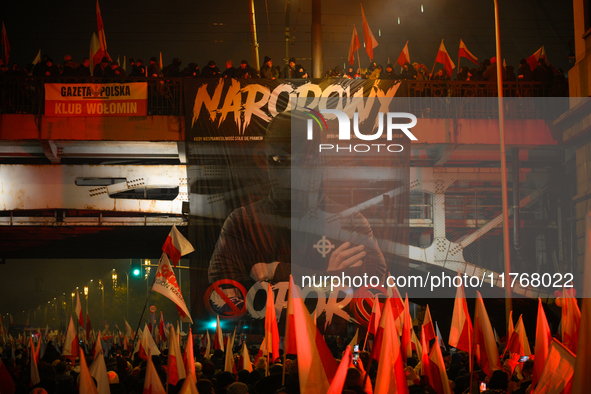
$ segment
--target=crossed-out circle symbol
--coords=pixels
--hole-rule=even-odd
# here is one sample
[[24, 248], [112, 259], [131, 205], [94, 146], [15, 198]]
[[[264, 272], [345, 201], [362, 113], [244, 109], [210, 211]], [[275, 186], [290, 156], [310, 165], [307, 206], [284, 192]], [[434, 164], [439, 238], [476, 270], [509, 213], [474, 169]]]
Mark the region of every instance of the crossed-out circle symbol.
[[322, 240], [321, 238], [317, 243], [313, 245], [313, 248], [317, 250], [322, 256], [324, 259], [331, 251], [331, 250], [335, 248], [335, 245], [331, 243], [327, 238], [326, 240], [326, 236], [322, 236]]
[[[219, 314], [221, 319], [234, 319], [239, 318], [245, 314], [247, 310], [246, 301], [246, 296], [247, 292], [244, 286], [235, 280], [225, 279], [214, 282], [207, 290], [204, 295], [204, 301], [207, 308], [213, 315], [218, 315], [218, 312], [214, 311], [210, 302], [210, 296], [215, 291], [229, 307], [232, 311], [225, 314]], [[227, 296], [221, 288], [220, 285], [229, 285], [239, 290], [244, 301], [242, 307], [240, 308], [233, 303], [231, 299]]]

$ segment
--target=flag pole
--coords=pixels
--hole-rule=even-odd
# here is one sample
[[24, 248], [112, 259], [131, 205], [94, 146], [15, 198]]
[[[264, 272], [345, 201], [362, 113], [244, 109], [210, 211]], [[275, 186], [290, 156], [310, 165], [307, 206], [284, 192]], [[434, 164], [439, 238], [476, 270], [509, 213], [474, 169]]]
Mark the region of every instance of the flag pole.
[[[509, 228], [508, 210], [507, 189], [507, 178], [506, 155], [505, 149], [503, 101], [501, 52], [500, 39], [499, 21], [498, 0], [494, 0], [495, 24], [496, 58], [498, 101], [499, 131], [500, 142], [502, 194], [503, 229], [504, 274], [506, 278], [509, 278], [509, 274], [511, 270], [510, 257]], [[510, 313], [512, 309], [512, 301], [511, 286], [505, 286], [505, 305], [506, 321], [508, 321]]]
[[[367, 330], [362, 351], [365, 351], [366, 344], [368, 339], [369, 333], [369, 327], [368, 325], [368, 330]], [[371, 322], [371, 319], [370, 320]]]
[[359, 54], [359, 50], [358, 48], [356, 52], [357, 52], [358, 61], [359, 65], [358, 70], [361, 71], [361, 64]]
[[145, 312], [150, 296], [152, 292], [152, 288], [154, 284], [156, 277], [156, 273], [155, 273], [150, 290], [146, 299], [144, 306], [142, 310], [142, 313], [139, 320], [138, 325], [134, 333], [134, 336], [132, 340], [131, 348], [132, 356], [135, 349], [135, 341], [137, 337], [137, 334], [141, 326], [141, 323], [143, 319]]

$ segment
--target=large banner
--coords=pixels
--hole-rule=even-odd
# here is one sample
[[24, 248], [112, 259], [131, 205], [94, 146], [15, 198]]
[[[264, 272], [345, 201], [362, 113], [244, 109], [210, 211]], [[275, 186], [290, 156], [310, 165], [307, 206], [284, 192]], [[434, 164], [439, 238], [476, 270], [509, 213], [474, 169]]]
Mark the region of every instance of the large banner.
[[45, 84], [45, 116], [65, 116], [69, 117], [78, 116], [147, 116], [147, 82], [139, 82], [137, 83], [121, 83], [99, 84], [86, 83], [78, 84]]
[[[184, 85], [190, 214], [189, 240], [197, 249], [192, 256], [192, 313], [195, 321], [207, 323], [218, 316], [242, 327], [256, 326], [263, 320], [268, 281], [272, 285], [278, 317], [286, 305], [289, 278], [292, 274], [311, 310], [316, 310], [319, 323], [336, 332], [350, 322], [367, 323], [371, 309], [363, 300], [372, 298], [376, 291], [387, 293], [387, 289], [360, 282], [350, 284], [319, 283], [324, 274], [342, 278], [374, 278], [382, 284], [387, 274], [405, 274], [408, 268], [408, 214], [410, 141], [401, 130], [386, 129], [393, 119], [382, 112], [403, 111], [408, 99], [394, 99], [403, 95], [401, 84], [390, 81], [360, 80], [241, 80], [225, 79], [203, 80], [187, 79]], [[342, 115], [355, 121], [350, 141], [340, 141]]]

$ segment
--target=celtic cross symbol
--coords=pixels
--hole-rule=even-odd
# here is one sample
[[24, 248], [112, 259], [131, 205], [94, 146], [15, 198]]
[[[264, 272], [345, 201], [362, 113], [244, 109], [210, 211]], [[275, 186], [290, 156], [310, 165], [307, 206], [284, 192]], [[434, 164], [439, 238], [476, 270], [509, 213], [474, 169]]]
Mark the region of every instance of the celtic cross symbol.
[[334, 250], [335, 246], [330, 241], [326, 239], [326, 236], [322, 236], [322, 239], [321, 239], [315, 244], [313, 246], [322, 256], [325, 259], [326, 255], [330, 253], [333, 248]]

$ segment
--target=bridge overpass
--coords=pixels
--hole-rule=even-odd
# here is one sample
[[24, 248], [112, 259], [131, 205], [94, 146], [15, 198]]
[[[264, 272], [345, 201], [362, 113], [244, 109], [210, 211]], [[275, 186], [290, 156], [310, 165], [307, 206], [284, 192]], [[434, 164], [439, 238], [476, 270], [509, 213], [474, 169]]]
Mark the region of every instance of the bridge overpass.
[[[223, 181], [233, 169], [217, 165], [187, 165], [207, 153], [207, 148], [193, 145], [188, 133], [182, 80], [149, 80], [148, 116], [57, 117], [44, 115], [42, 80], [12, 81], [3, 91], [3, 112], [0, 119], [0, 257], [10, 259], [38, 257], [157, 258], [161, 244], [171, 225], [186, 226], [191, 219], [203, 226], [219, 228], [230, 211], [231, 191], [201, 192], [195, 185], [201, 180]], [[396, 97], [409, 100], [409, 107], [419, 120], [413, 131], [419, 141], [411, 144], [410, 162], [409, 243], [408, 257], [414, 270], [442, 269], [471, 273], [502, 272], [500, 180], [498, 122], [496, 115], [496, 86], [486, 83], [430, 82], [403, 82]], [[510, 194], [518, 184], [521, 213], [516, 237], [521, 236], [521, 249], [514, 251], [518, 268], [534, 267], [560, 272], [570, 268], [573, 258], [572, 193], [567, 186], [575, 175], [566, 163], [572, 162], [572, 141], [563, 141], [563, 130], [569, 126], [559, 121], [559, 115], [569, 108], [566, 100], [547, 101], [546, 106], [520, 105], [506, 112], [505, 131], [509, 163], [517, 162], [518, 177], [510, 170]], [[554, 93], [550, 88], [537, 84], [509, 83], [504, 95], [522, 100]], [[343, 193], [352, 192], [351, 182], [378, 182], [380, 177], [361, 171], [344, 173], [341, 168], [329, 168], [330, 177], [341, 181]], [[365, 214], [373, 229], [391, 224], [379, 217]], [[522, 294], [535, 298], [539, 294], [530, 289], [521, 289]], [[387, 197], [382, 196], [371, 204], [377, 205]], [[250, 177], [248, 167], [243, 176]]]

